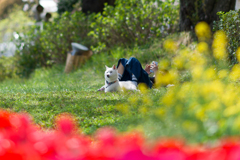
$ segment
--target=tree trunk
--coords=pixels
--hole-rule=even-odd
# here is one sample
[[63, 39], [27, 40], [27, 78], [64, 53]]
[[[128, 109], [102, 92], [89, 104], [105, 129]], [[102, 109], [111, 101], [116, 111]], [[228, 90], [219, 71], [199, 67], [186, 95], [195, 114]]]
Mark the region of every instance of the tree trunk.
[[87, 13], [85, 14], [96, 12], [94, 13], [102, 12], [104, 7], [104, 3], [108, 3], [108, 5], [114, 5], [115, 1], [116, 0], [82, 0], [82, 12]]
[[218, 19], [217, 12], [221, 11], [226, 12], [230, 11], [235, 9], [236, 0], [188, 0], [180, 0], [180, 23], [179, 27], [180, 31], [188, 31], [193, 30], [196, 24], [200, 21], [205, 21], [209, 24], [212, 25], [213, 21], [219, 20]]

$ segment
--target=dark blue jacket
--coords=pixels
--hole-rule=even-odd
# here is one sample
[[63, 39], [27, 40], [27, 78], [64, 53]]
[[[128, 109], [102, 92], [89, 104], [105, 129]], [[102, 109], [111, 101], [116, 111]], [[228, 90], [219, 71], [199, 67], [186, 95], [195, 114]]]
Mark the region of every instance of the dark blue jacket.
[[132, 74], [134, 74], [138, 81], [136, 82], [140, 83], [144, 83], [150, 88], [152, 88], [152, 83], [149, 78], [148, 73], [143, 69], [141, 64], [136, 58], [132, 57], [129, 60], [124, 58], [119, 59], [117, 67], [118, 67], [120, 62], [121, 62], [124, 67], [124, 72], [120, 81], [123, 81], [132, 80]]

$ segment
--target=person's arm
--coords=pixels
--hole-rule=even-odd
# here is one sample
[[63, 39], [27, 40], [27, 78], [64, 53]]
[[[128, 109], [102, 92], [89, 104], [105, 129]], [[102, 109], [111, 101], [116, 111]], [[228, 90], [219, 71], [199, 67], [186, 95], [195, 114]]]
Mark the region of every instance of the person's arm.
[[148, 64], [146, 65], [144, 70], [149, 74], [151, 74], [150, 70], [151, 66]]
[[154, 62], [150, 67], [150, 68], [154, 73], [154, 78], [157, 73], [158, 69], [158, 64], [157, 66]]

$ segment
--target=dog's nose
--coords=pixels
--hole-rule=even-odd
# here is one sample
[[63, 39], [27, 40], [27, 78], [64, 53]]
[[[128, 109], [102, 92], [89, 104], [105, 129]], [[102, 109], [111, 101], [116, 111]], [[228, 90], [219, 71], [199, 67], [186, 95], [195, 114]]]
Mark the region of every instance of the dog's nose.
[[109, 78], [109, 75], [106, 76]]

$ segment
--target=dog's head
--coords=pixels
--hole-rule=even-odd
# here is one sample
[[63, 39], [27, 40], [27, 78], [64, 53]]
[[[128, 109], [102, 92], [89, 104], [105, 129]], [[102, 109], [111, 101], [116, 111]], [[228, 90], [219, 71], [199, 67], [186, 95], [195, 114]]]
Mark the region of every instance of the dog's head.
[[105, 76], [105, 80], [108, 80], [106, 81], [111, 82], [117, 80], [118, 76], [117, 68], [115, 66], [114, 64], [112, 68], [110, 68], [106, 66]]

